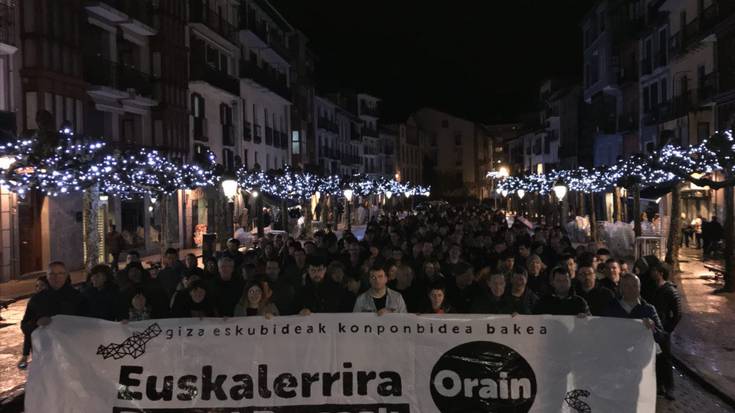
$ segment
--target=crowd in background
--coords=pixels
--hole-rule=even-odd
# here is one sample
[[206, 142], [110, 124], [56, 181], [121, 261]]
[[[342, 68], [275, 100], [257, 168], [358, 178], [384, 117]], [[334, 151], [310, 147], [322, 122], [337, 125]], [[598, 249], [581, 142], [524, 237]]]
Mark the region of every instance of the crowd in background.
[[[661, 351], [656, 364], [662, 393], [672, 399], [673, 379], [670, 355], [670, 337], [681, 316], [679, 294], [669, 279], [669, 269], [651, 255], [632, 263], [617, 259], [607, 249], [583, 245], [573, 246], [561, 228], [540, 225], [532, 229], [518, 221], [509, 226], [504, 213], [476, 206], [455, 207], [443, 205], [426, 207], [412, 214], [387, 214], [370, 220], [361, 240], [348, 231], [340, 236], [330, 230], [316, 232], [304, 242], [280, 235], [263, 237], [255, 247], [242, 251], [236, 238], [228, 241], [226, 250], [204, 259], [201, 268], [197, 257], [190, 253], [180, 262], [177, 249], [170, 249], [163, 255], [161, 267], [144, 268], [136, 251], [128, 251], [124, 270], [100, 264], [90, 270], [87, 283], [79, 291], [72, 287], [63, 262], [50, 263], [47, 277], [38, 280], [39, 292], [30, 301], [21, 325], [27, 339], [36, 327], [48, 324], [54, 314], [72, 314], [123, 322], [172, 317], [224, 317], [293, 315], [297, 314], [359, 312], [391, 313], [536, 314], [619, 317], [640, 319], [650, 328]], [[19, 367], [26, 367], [31, 344], [26, 344]]]

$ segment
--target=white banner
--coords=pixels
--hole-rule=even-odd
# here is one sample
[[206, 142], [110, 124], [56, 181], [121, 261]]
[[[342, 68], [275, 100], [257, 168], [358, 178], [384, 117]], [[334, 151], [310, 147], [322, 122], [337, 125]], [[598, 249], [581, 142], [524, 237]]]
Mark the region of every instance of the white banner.
[[56, 316], [51, 324], [33, 333], [33, 356], [26, 391], [26, 412], [156, 412], [280, 413], [535, 412], [655, 412], [654, 345], [651, 332], [638, 321], [620, 319], [535, 316], [436, 316], [353, 314], [332, 314], [273, 318], [187, 319], [150, 320], [126, 325], [86, 318]]

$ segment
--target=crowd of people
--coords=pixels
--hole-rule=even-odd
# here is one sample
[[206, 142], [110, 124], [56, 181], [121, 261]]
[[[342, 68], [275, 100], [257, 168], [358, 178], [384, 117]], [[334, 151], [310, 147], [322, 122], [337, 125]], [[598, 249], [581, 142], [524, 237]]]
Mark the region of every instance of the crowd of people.
[[[339, 236], [330, 230], [318, 231], [305, 241], [279, 235], [262, 238], [253, 248], [242, 251], [238, 240], [230, 239], [225, 250], [212, 257], [205, 257], [200, 268], [198, 257], [190, 253], [180, 262], [178, 250], [170, 249], [162, 256], [162, 267], [144, 268], [136, 251], [128, 251], [124, 270], [100, 264], [90, 270], [87, 283], [79, 290], [72, 287], [63, 262], [51, 262], [46, 278], [39, 280], [39, 292], [30, 299], [21, 327], [27, 339], [35, 328], [48, 324], [54, 314], [72, 314], [123, 322], [172, 317], [221, 317], [303, 315], [317, 313], [372, 312], [381, 315], [388, 313], [536, 314], [616, 317], [641, 319], [651, 331], [661, 350], [657, 360], [657, 375], [661, 394], [673, 399], [673, 376], [670, 354], [670, 337], [681, 317], [680, 300], [676, 287], [669, 281], [669, 269], [654, 257], [644, 257], [634, 263], [617, 260], [607, 249], [585, 245], [573, 246], [561, 228], [539, 225], [532, 230], [518, 220], [509, 226], [504, 213], [476, 206], [455, 207], [444, 205], [409, 214], [389, 214], [370, 221], [361, 240], [348, 231]], [[31, 346], [26, 343], [19, 367], [26, 367]]]
[[724, 237], [724, 227], [719, 221], [718, 217], [713, 215], [709, 221], [699, 215], [690, 222], [687, 221], [682, 214], [682, 245], [689, 247], [691, 245], [695, 248], [703, 250], [703, 256], [705, 259], [713, 255], [713, 253], [722, 248], [720, 244]]

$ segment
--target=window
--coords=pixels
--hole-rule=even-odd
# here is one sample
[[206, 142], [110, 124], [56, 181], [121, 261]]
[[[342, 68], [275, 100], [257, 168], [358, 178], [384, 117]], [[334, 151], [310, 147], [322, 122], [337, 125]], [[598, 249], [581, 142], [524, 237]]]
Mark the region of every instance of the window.
[[295, 156], [300, 154], [300, 138], [299, 131], [292, 131], [292, 135], [291, 139], [292, 145], [292, 152]]
[[460, 146], [462, 145], [462, 135], [458, 133], [456, 134], [455, 135], [455, 145]]
[[249, 150], [247, 149], [244, 150], [244, 155], [243, 159], [245, 168], [248, 168], [249, 166]]
[[442, 120], [442, 128], [447, 128], [449, 127], [449, 123], [448, 120], [444, 119], [446, 120]]
[[225, 169], [225, 170], [230, 171], [234, 170], [235, 165], [234, 158], [234, 153], [232, 150], [228, 149], [223, 149], [223, 165]]
[[649, 112], [651, 108], [649, 91], [649, 87], [644, 87], [642, 91], [643, 95], [643, 104], [644, 112]]
[[224, 103], [220, 105], [220, 122], [222, 129], [222, 139], [223, 145], [228, 146], [234, 146], [234, 128], [232, 124], [232, 108]]

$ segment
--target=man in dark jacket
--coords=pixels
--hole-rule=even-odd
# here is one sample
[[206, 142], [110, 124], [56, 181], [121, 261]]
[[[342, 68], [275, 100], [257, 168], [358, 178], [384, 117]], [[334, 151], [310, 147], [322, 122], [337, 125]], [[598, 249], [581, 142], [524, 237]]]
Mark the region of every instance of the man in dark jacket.
[[222, 317], [233, 317], [235, 305], [241, 300], [244, 285], [244, 280], [240, 277], [234, 275], [235, 265], [234, 261], [226, 255], [218, 259], [218, 269], [219, 277], [211, 281], [207, 287], [209, 299], [213, 304], [218, 315]]
[[590, 312], [587, 302], [582, 298], [576, 295], [571, 288], [571, 278], [566, 269], [556, 267], [553, 271], [551, 277], [551, 281], [554, 293], [543, 297], [539, 300], [534, 309], [534, 314], [567, 315], [588, 316]]
[[25, 313], [21, 322], [21, 328], [24, 334], [29, 337], [38, 326], [45, 326], [51, 323], [51, 317], [58, 315], [82, 315], [87, 312], [83, 296], [72, 285], [64, 263], [59, 261], [54, 261], [48, 265], [47, 278], [50, 287], [31, 297], [26, 307]]
[[[604, 314], [604, 316], [621, 318], [638, 319], [643, 321], [644, 325], [652, 331], [655, 341], [660, 345], [666, 341], [666, 334], [655, 307], [641, 299], [640, 292], [640, 281], [636, 275], [629, 273], [625, 273], [621, 279], [620, 286], [621, 298], [612, 302]], [[669, 390], [666, 394], [666, 398], [673, 399], [673, 396]]]
[[657, 379], [657, 383], [668, 399], [673, 399], [674, 378], [671, 351], [671, 335], [681, 318], [681, 301], [679, 293], [675, 285], [669, 282], [669, 272], [667, 268], [663, 266], [656, 266], [651, 269], [650, 274], [652, 278], [656, 283], [657, 287], [652, 296], [652, 302], [660, 318], [665, 334], [662, 341], [659, 343], [662, 352], [657, 357], [656, 365]]
[[596, 285], [596, 271], [591, 267], [581, 267], [578, 272], [577, 278], [579, 281], [580, 288], [576, 290], [576, 294], [587, 302], [592, 316], [601, 316], [615, 298], [613, 292], [608, 289]]
[[168, 248], [165, 253], [162, 261], [163, 267], [158, 273], [157, 278], [166, 292], [169, 301], [176, 290], [183, 277], [184, 265], [178, 260], [178, 251], [174, 248]]
[[309, 257], [306, 265], [308, 276], [306, 283], [297, 294], [296, 300], [297, 304], [297, 308], [300, 308], [299, 314], [304, 315], [309, 315], [313, 313], [336, 313], [341, 311], [344, 307], [342, 301], [345, 296], [344, 289], [336, 283], [332, 282], [325, 277], [326, 271], [326, 264], [323, 258], [318, 256]]
[[478, 314], [510, 314], [513, 312], [511, 303], [506, 291], [506, 285], [505, 274], [499, 272], [489, 276], [486, 281], [486, 285], [481, 287], [479, 292], [472, 302], [471, 312]]
[[447, 293], [447, 300], [457, 313], [469, 313], [472, 308], [472, 304], [475, 296], [479, 294], [479, 288], [475, 282], [473, 269], [468, 263], [460, 263], [453, 267], [452, 279], [448, 280]]

